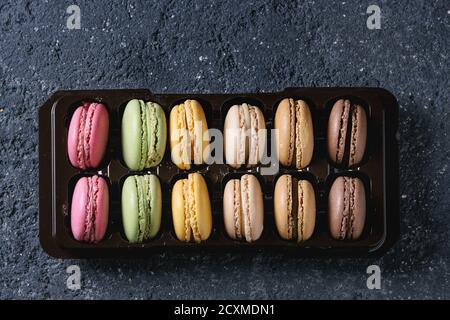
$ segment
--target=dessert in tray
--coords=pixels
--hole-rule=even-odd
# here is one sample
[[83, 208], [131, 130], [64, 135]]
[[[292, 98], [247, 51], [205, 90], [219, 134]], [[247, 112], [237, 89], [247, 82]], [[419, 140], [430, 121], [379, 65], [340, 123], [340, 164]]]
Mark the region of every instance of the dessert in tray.
[[68, 91], [58, 91], [41, 107], [39, 122], [40, 186], [39, 235], [43, 248], [51, 255], [64, 258], [79, 257], [97, 257], [146, 256], [166, 250], [206, 250], [221, 251], [258, 250], [317, 256], [369, 256], [383, 254], [399, 236], [398, 197], [398, 149], [397, 142], [398, 106], [394, 97], [382, 88], [291, 88], [281, 92], [236, 94], [154, 94], [144, 89]]

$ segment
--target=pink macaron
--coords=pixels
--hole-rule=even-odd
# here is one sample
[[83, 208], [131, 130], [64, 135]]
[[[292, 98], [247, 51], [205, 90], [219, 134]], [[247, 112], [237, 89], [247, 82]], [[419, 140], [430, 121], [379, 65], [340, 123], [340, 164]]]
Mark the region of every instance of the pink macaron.
[[76, 109], [71, 119], [68, 134], [67, 144], [69, 160], [73, 166], [81, 169], [94, 168], [98, 166], [102, 160], [105, 152], [108, 139], [109, 123], [109, 118], [107, 110], [103, 104], [94, 102], [85, 102]]
[[109, 190], [108, 185], [104, 178], [95, 175], [90, 177], [83, 177], [78, 180], [75, 187], [72, 198], [71, 213], [71, 227], [74, 238], [79, 241], [92, 243], [96, 243], [102, 240], [105, 234], [108, 225], [109, 207]]

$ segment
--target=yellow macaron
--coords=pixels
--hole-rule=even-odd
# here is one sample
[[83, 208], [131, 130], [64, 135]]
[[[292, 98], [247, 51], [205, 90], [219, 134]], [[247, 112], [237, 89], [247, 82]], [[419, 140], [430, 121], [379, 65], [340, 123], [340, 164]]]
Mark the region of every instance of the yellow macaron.
[[204, 111], [200, 103], [195, 100], [189, 99], [173, 107], [170, 113], [170, 143], [172, 160], [181, 170], [189, 170], [192, 163], [201, 164], [205, 162], [208, 153], [206, 151], [209, 145], [208, 127]]
[[198, 173], [190, 173], [187, 179], [181, 179], [176, 182], [172, 190], [172, 212], [173, 224], [176, 236], [181, 241], [189, 242], [193, 240], [198, 243], [209, 238], [212, 231], [212, 218], [210, 198], [206, 183], [202, 175]]

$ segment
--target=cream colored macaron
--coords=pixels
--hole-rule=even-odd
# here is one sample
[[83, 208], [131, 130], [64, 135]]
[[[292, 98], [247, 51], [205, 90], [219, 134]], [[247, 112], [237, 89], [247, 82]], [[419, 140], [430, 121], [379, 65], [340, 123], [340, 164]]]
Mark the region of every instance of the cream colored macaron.
[[224, 125], [224, 139], [225, 159], [227, 164], [234, 168], [239, 168], [244, 165], [248, 167], [253, 167], [259, 164], [262, 158], [266, 145], [266, 131], [265, 120], [262, 111], [257, 107], [244, 103], [240, 105], [233, 105], [227, 113]]
[[298, 180], [291, 175], [285, 174], [277, 180], [274, 193], [274, 213], [276, 226], [279, 234], [284, 240], [296, 240], [299, 242], [307, 240], [311, 237], [314, 231], [316, 218], [316, 202], [314, 189], [311, 183], [306, 180]]
[[295, 100], [291, 98], [284, 98], [279, 104], [275, 116], [275, 123], [274, 128], [279, 131], [276, 136], [277, 140], [277, 146], [279, 146], [278, 155], [280, 163], [285, 166], [294, 166], [298, 169], [302, 169], [309, 165], [312, 158], [314, 147], [314, 141], [313, 124], [310, 109], [306, 102], [302, 100]]

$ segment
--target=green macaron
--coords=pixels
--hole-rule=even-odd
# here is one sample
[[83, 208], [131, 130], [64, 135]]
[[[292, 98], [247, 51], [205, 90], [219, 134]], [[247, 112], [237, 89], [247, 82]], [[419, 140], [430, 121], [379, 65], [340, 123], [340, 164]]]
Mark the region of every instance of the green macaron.
[[132, 170], [140, 170], [151, 167], [157, 166], [163, 158], [166, 146], [167, 133], [165, 113], [161, 106], [154, 102], [144, 102], [143, 100], [133, 99], [126, 104], [122, 119], [122, 146], [123, 158], [128, 168]]
[[121, 197], [122, 215], [123, 228], [128, 241], [132, 243], [139, 243], [150, 239], [156, 236], [160, 228], [162, 208], [162, 198], [160, 180], [154, 175], [135, 175], [127, 177], [123, 185]]

